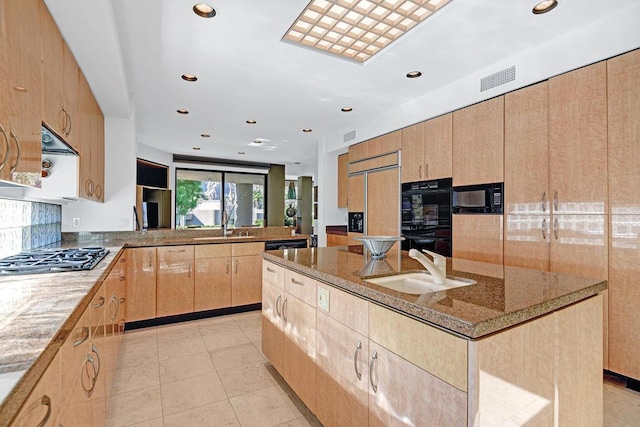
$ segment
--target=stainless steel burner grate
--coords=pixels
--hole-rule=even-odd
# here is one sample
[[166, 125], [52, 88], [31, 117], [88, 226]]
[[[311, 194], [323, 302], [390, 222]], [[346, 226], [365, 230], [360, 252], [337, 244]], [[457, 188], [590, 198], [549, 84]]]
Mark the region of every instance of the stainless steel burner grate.
[[47, 249], [40, 249], [26, 252], [0, 259], [0, 275], [47, 273], [70, 271], [90, 270], [96, 266], [110, 251], [102, 247], [83, 247], [85, 248]]

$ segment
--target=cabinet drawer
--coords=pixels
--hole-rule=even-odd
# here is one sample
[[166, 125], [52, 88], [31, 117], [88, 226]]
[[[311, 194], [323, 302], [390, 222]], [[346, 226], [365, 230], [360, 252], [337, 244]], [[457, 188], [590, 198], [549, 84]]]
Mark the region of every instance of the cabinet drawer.
[[165, 246], [157, 248], [157, 254], [158, 262], [171, 262], [177, 260], [189, 260], [193, 259], [194, 255], [194, 245], [185, 245], [183, 246]]
[[285, 278], [285, 291], [303, 301], [312, 307], [316, 307], [316, 281], [306, 276], [293, 272], [289, 270], [285, 270], [284, 276]]
[[267, 261], [263, 261], [263, 265], [262, 276], [263, 280], [272, 284], [278, 287], [282, 288], [283, 281], [284, 277], [284, 269], [281, 267]]
[[208, 245], [199, 245], [195, 246], [195, 258], [198, 259], [207, 258], [230, 257], [232, 252], [232, 244], [210, 244]]
[[319, 283], [317, 285], [317, 293], [321, 298], [321, 293], [328, 295], [328, 305], [318, 304], [317, 308], [327, 314], [332, 318], [362, 335], [368, 336], [369, 328], [369, 303], [365, 300], [330, 286]]
[[[61, 348], [59, 353], [61, 366], [61, 386], [63, 390], [70, 389], [75, 382], [79, 380], [79, 373], [87, 354], [90, 350], [91, 339], [90, 334], [91, 327], [90, 322], [90, 311], [93, 308], [88, 308], [83, 314], [71, 331]], [[63, 395], [65, 399], [68, 397]]]
[[265, 246], [265, 242], [253, 242], [249, 243], [238, 243], [232, 245], [232, 256], [236, 257], [237, 256], [242, 256], [257, 255], [261, 254], [264, 250]]

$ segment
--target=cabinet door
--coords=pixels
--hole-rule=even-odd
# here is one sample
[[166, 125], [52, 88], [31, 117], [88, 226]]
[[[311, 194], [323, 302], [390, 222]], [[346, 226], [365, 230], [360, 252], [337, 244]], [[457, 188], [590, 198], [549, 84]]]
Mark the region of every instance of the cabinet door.
[[544, 82], [509, 93], [505, 95], [505, 157], [504, 198], [505, 214], [524, 215], [543, 214], [549, 211], [549, 153], [548, 130], [548, 82]]
[[67, 115], [68, 122], [65, 128], [64, 137], [65, 141], [77, 150], [79, 150], [80, 144], [80, 116], [79, 75], [80, 71], [76, 61], [72, 53], [67, 44], [63, 42], [63, 65], [64, 69], [63, 84], [64, 108]]
[[400, 229], [399, 221], [400, 195], [399, 168], [394, 168], [376, 172], [371, 172], [367, 174], [367, 195], [366, 199], [367, 207], [367, 216], [366, 233], [369, 235], [378, 235], [395, 236], [399, 235]]
[[0, 43], [3, 47], [3, 62], [6, 61], [6, 70], [3, 66], [3, 72], [6, 72], [2, 106], [3, 125], [9, 144], [9, 151], [4, 168], [0, 172], [0, 179], [9, 180], [31, 186], [39, 187], [41, 179], [41, 109], [42, 75], [39, 0], [26, 0], [22, 1], [3, 1], [0, 7], [2, 16]]
[[503, 149], [504, 123], [504, 97], [500, 96], [453, 112], [453, 185], [457, 186], [499, 182], [504, 182], [503, 173], [504, 153]]
[[284, 326], [282, 314], [282, 306], [284, 299], [282, 279], [279, 284], [275, 284], [267, 280], [263, 280], [262, 291], [262, 352], [280, 374], [284, 376], [284, 369], [283, 336]]
[[424, 124], [424, 179], [429, 180], [453, 177], [452, 165], [453, 114], [449, 113], [426, 121]]
[[317, 417], [325, 426], [362, 426], [367, 424], [368, 414], [368, 339], [322, 312], [318, 311], [317, 315], [316, 358], [317, 367], [316, 372], [316, 397]]
[[424, 172], [425, 144], [424, 140], [425, 128], [425, 121], [405, 128], [401, 130], [402, 140], [402, 154], [401, 181], [403, 183], [425, 180]]
[[640, 214], [640, 195], [637, 190], [637, 184], [640, 180], [640, 119], [640, 52], [640, 48], [629, 53], [607, 60], [608, 141], [609, 206], [611, 214]]
[[[467, 414], [467, 394], [432, 375], [370, 340], [369, 348], [371, 368], [368, 379], [370, 383], [369, 394], [369, 426], [392, 426], [423, 425], [426, 421], [429, 425], [440, 426], [466, 426]], [[415, 404], [418, 396], [421, 404]]]
[[157, 282], [157, 315], [158, 317], [189, 313], [193, 312], [194, 306], [194, 250], [193, 246], [170, 246], [157, 248], [158, 263]]
[[565, 214], [603, 214], [607, 212], [607, 99], [606, 62], [604, 61], [549, 79], [549, 131], [550, 153], [550, 180], [553, 202], [553, 212]]
[[469, 215], [457, 214], [453, 215], [452, 234], [453, 257], [458, 258], [494, 264], [503, 264], [503, 231], [502, 227], [503, 215]]
[[348, 208], [348, 153], [338, 155], [337, 183], [337, 208]]
[[68, 120], [63, 108], [64, 104], [64, 68], [63, 61], [64, 57], [63, 40], [57, 26], [43, 0], [40, 4], [41, 37], [42, 43], [42, 64], [47, 73], [43, 73], [42, 119], [55, 133], [64, 138]]
[[127, 268], [127, 276], [129, 279], [129, 285], [126, 289], [127, 311], [127, 321], [136, 321], [156, 318], [156, 247], [148, 248], [132, 248], [126, 250]]
[[257, 303], [261, 303], [261, 278], [262, 264], [261, 255], [244, 256], [233, 257], [232, 262], [232, 285], [231, 306], [238, 306]]
[[504, 264], [508, 266], [512, 266], [545, 271], [549, 271], [550, 241], [551, 236], [550, 231], [551, 224], [550, 215], [520, 215], [508, 213], [504, 215], [505, 219], [504, 230]]
[[94, 144], [91, 153], [91, 166], [92, 176], [95, 182], [94, 199], [99, 202], [104, 202], [105, 190], [105, 180], [104, 176], [105, 164], [105, 145], [104, 122], [104, 117], [96, 101], [94, 104], [94, 114], [93, 118], [95, 123], [95, 127]]
[[56, 417], [62, 405], [60, 391], [60, 358], [58, 352], [23, 405], [12, 424], [16, 426], [32, 426], [49, 425], [46, 420], [55, 420]]
[[368, 156], [368, 146], [367, 142], [363, 142], [349, 146], [348, 157], [349, 163], [369, 157]]
[[359, 175], [348, 176], [348, 210], [351, 212], [364, 212], [364, 199], [365, 177], [364, 173]]
[[316, 405], [316, 386], [315, 363], [316, 341], [316, 309], [289, 294], [285, 294], [282, 310], [284, 322], [284, 372], [283, 377], [294, 391], [311, 411], [315, 413]]
[[400, 150], [401, 148], [402, 133], [400, 130], [392, 132], [374, 138], [366, 142], [367, 146], [367, 157], [371, 157]]
[[222, 257], [218, 258], [204, 258], [195, 260], [195, 288], [194, 311], [212, 310], [217, 308], [230, 307], [232, 300], [231, 296], [232, 282], [231, 266], [232, 262], [231, 257]]
[[94, 196], [95, 188], [95, 184], [91, 177], [91, 151], [94, 140], [94, 127], [95, 123], [94, 118], [94, 102], [92, 93], [88, 83], [82, 72], [79, 72], [79, 110], [80, 141], [79, 152], [79, 165], [78, 169], [79, 177], [78, 184], [80, 197], [89, 200]]
[[640, 284], [637, 279], [637, 267], [640, 261], [640, 215], [613, 215], [611, 222], [611, 237], [609, 249], [609, 275], [608, 280], [609, 316], [609, 369], [613, 371], [640, 381], [640, 355], [637, 351], [640, 347], [640, 318], [637, 314], [640, 297]]
[[608, 276], [608, 236], [607, 227], [608, 215], [554, 215], [553, 220], [551, 234], [550, 271], [591, 278], [602, 279], [606, 280]]

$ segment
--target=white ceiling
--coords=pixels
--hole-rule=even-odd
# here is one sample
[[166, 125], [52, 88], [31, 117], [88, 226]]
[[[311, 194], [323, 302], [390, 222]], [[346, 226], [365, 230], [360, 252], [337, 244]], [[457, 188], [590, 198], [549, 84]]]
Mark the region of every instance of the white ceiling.
[[[534, 15], [530, 12], [536, 0], [454, 0], [442, 10], [363, 65], [279, 40], [307, 4], [308, 0], [208, 0], [219, 14], [213, 19], [202, 19], [192, 12], [193, 0], [45, 0], [86, 75], [106, 116], [127, 117], [135, 110], [137, 141], [170, 153], [287, 164], [315, 164], [318, 141], [341, 130], [346, 132], [382, 113], [500, 61], [521, 53], [634, 4], [638, 0], [559, 0], [559, 6], [547, 15]], [[424, 75], [418, 79], [406, 79], [405, 73], [420, 69]], [[190, 83], [180, 79], [183, 73], [195, 74], [199, 81]], [[257, 138], [268, 140], [259, 146], [248, 145]], [[185, 116], [175, 113], [180, 107], [191, 113]], [[339, 110], [346, 106], [354, 108], [349, 114]], [[201, 133], [211, 134], [211, 139], [200, 138]], [[248, 119], [257, 120], [255, 125], [245, 124]], [[302, 133], [303, 128], [312, 128], [312, 133]]]

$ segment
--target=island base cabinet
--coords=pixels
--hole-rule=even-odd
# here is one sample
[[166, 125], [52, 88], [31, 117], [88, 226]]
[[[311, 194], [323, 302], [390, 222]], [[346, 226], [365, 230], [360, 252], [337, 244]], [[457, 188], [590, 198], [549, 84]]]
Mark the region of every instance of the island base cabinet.
[[370, 356], [369, 387], [369, 427], [378, 426], [382, 427], [414, 425], [453, 426], [467, 426], [467, 393], [463, 392], [441, 380], [370, 340], [369, 347]]
[[368, 346], [368, 339], [318, 310], [317, 316], [316, 355], [316, 415], [325, 427], [352, 426], [362, 426], [367, 425], [368, 413]]
[[262, 352], [280, 374], [284, 375], [283, 365], [284, 363], [283, 357], [284, 333], [283, 329], [284, 325], [282, 317], [282, 311], [283, 293], [282, 280], [279, 285], [275, 285], [266, 280], [266, 275], [263, 281], [262, 292]]
[[283, 350], [284, 354], [284, 378], [294, 391], [311, 411], [315, 413], [316, 400], [315, 354], [316, 350], [316, 309], [287, 293], [282, 308], [283, 317], [285, 321]]

